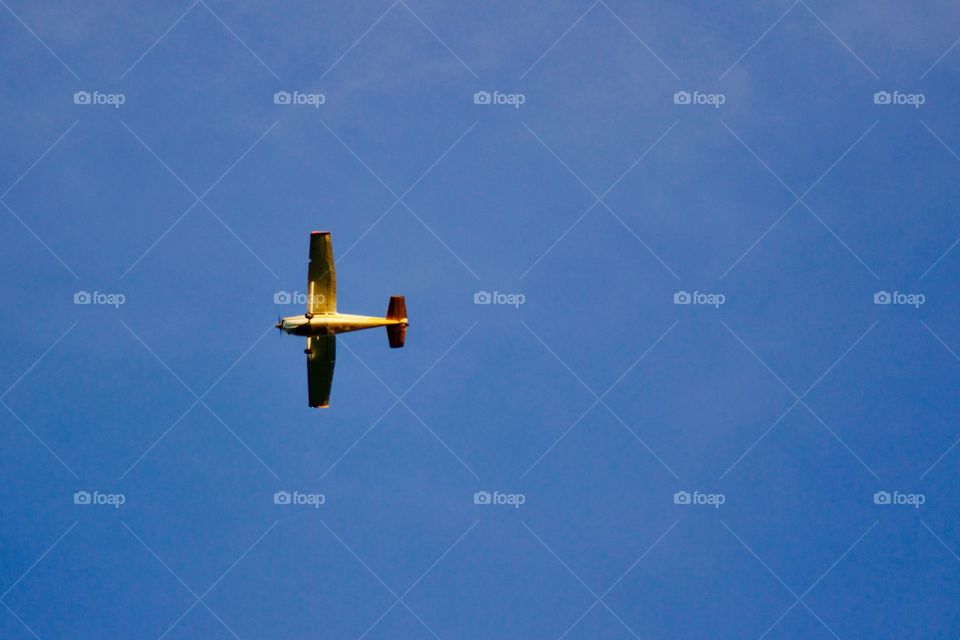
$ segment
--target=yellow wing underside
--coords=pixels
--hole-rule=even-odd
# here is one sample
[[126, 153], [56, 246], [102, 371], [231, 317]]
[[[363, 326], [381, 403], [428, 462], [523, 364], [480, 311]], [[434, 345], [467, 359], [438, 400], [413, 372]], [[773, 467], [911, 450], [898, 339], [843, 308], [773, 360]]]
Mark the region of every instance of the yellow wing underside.
[[336, 313], [336, 277], [331, 236], [329, 232], [312, 232], [310, 239], [310, 258], [308, 269], [307, 312], [311, 314]]

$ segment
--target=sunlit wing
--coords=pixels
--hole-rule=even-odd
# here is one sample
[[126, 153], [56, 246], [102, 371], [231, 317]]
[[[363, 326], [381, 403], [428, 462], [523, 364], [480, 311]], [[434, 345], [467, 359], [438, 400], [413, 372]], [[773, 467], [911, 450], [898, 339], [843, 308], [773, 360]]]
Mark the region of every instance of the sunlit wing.
[[336, 313], [336, 277], [332, 246], [331, 234], [327, 232], [313, 232], [310, 237], [310, 259], [308, 269], [307, 312], [313, 314]]
[[313, 407], [328, 407], [333, 377], [336, 354], [336, 335], [325, 335], [307, 337], [307, 365], [309, 405]]

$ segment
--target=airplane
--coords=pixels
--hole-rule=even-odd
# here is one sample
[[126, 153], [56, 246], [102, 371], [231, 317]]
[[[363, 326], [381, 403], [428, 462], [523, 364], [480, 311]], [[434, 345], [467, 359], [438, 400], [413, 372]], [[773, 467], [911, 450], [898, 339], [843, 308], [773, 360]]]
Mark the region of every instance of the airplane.
[[378, 317], [337, 313], [336, 304], [336, 276], [330, 231], [312, 231], [310, 238], [310, 247], [307, 284], [307, 309], [306, 314], [279, 318], [275, 327], [288, 334], [303, 336], [307, 338], [306, 350], [309, 406], [315, 408], [328, 408], [336, 355], [336, 334], [385, 326], [391, 349], [404, 347], [408, 321], [404, 296], [391, 296], [385, 317]]

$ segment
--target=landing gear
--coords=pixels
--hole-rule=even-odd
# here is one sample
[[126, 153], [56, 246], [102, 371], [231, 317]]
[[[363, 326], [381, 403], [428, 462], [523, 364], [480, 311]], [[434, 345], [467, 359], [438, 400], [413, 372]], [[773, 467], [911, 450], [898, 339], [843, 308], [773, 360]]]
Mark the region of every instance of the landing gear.
[[314, 317], [314, 314], [313, 314], [309, 312], [305, 313], [305, 317], [309, 320], [313, 318], [311, 317]]

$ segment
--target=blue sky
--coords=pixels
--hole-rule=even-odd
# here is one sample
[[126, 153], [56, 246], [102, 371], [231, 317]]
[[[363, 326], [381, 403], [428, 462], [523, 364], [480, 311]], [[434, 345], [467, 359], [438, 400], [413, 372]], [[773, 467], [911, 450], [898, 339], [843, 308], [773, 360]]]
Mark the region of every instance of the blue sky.
[[[2, 2], [0, 254], [4, 357], [0, 363], [0, 638], [633, 638], [855, 638], [957, 635], [960, 538], [957, 488], [960, 351], [955, 280], [960, 264], [957, 8], [945, 3], [787, 1], [740, 7], [701, 3], [446, 3], [405, 0], [353, 4], [181, 2], [140, 5]], [[277, 293], [304, 291], [309, 231], [332, 230], [343, 312], [382, 314], [391, 294], [406, 294], [411, 324], [405, 350], [390, 350], [380, 330], [341, 337], [330, 410], [308, 409], [302, 340], [272, 330], [276, 316], [300, 313], [300, 306], [275, 304]], [[475, 304], [480, 292], [512, 295], [523, 304]], [[320, 105], [274, 103], [277, 91], [309, 97]], [[279, 491], [323, 504], [274, 504]]]

